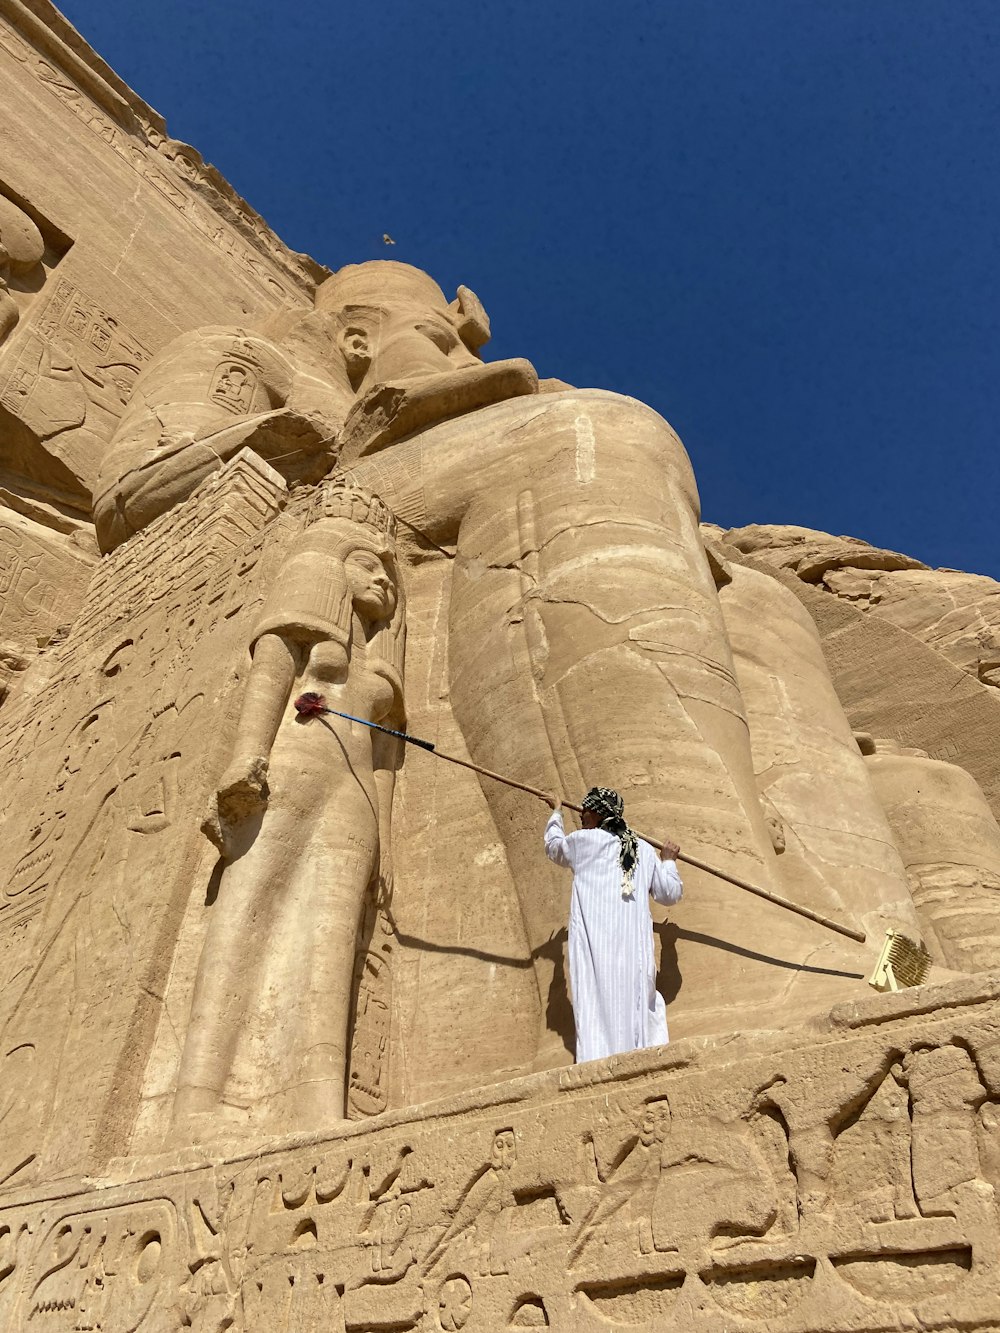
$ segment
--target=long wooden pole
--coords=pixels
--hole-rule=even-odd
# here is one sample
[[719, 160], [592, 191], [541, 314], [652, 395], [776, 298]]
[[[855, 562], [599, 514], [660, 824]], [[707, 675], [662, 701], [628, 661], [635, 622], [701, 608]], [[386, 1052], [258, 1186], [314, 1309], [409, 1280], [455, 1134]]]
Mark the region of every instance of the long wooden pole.
[[[315, 703], [307, 696], [302, 696], [295, 704], [301, 716], [306, 717], [313, 713], [330, 713], [392, 735], [427, 751], [446, 761], [473, 771], [485, 777], [549, 802], [553, 799], [553, 794], [523, 783], [474, 763], [438, 750], [433, 743], [327, 707], [321, 703]], [[857, 942], [864, 943], [867, 937], [864, 933], [751, 883], [739, 877], [715, 868], [696, 858], [681, 852], [677, 859], [689, 865]], [[636, 830], [637, 836], [659, 851], [662, 844], [655, 839]], [[561, 801], [562, 806], [582, 814], [582, 807], [567, 801]]]

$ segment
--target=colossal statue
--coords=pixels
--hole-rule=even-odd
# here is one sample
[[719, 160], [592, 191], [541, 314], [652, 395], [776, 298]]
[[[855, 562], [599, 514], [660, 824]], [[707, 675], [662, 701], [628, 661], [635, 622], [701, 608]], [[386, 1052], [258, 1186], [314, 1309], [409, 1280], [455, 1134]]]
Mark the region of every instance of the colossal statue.
[[[327, 270], [286, 248], [242, 198], [115, 76], [46, 0], [0, 4], [0, 101], [4, 114], [0, 223], [0, 1188], [0, 1329], [266, 1329], [721, 1328], [995, 1328], [1000, 1247], [1000, 1021], [1000, 826], [997, 583], [803, 528], [701, 526], [692, 466], [668, 423], [632, 398], [540, 380], [526, 360], [482, 361], [489, 320], [468, 288], [449, 301], [426, 273], [390, 262]], [[635, 827], [674, 835], [692, 855], [868, 933], [858, 946], [694, 868], [658, 937], [673, 1044], [568, 1068], [572, 1023], [563, 964], [568, 884], [541, 853], [542, 804], [371, 730], [377, 719], [545, 790], [618, 786]], [[924, 985], [887, 995], [866, 986], [886, 925], [923, 938], [936, 965]], [[311, 688], [339, 712], [298, 720], [295, 697]]]
[[929, 758], [923, 751], [888, 740], [860, 737], [869, 771], [903, 859], [927, 948], [937, 963], [970, 973], [995, 969], [1000, 963], [1000, 827], [979, 785], [969, 773], [957, 765]]
[[[865, 920], [872, 939], [879, 939], [886, 928], [903, 929], [915, 939], [920, 932], [900, 854], [849, 723], [831, 682], [815, 625], [793, 593], [769, 575], [734, 564], [727, 566], [718, 592], [749, 726], [755, 774], [772, 824], [777, 861], [777, 884], [787, 898], [841, 920]], [[809, 946], [809, 965], [846, 970], [858, 965], [858, 952], [848, 942], [816, 932]], [[827, 985], [833, 1000], [843, 979], [818, 972], [813, 978], [813, 998]]]
[[246, 446], [265, 459], [280, 463], [280, 472], [291, 480], [318, 481], [332, 465], [331, 445], [350, 401], [349, 390], [332, 380], [329, 369], [315, 364], [318, 346], [326, 346], [326, 321], [314, 311], [270, 319], [264, 332], [251, 333], [237, 328], [207, 327], [180, 336], [167, 345], [144, 374], [98, 472], [94, 498], [94, 517], [100, 549], [108, 552], [188, 497], [203, 480]]
[[288, 548], [258, 620], [232, 760], [221, 780], [206, 826], [225, 856], [216, 905], [202, 950], [174, 1106], [176, 1127], [184, 1140], [222, 1131], [228, 1106], [239, 1105], [256, 1131], [278, 1133], [283, 1127], [316, 1128], [344, 1115], [352, 979], [358, 930], [366, 891], [377, 875], [387, 884], [391, 876], [389, 832], [396, 740], [333, 714], [305, 721], [291, 705], [299, 690], [322, 693], [331, 707], [368, 721], [402, 726], [404, 604], [395, 563], [393, 517], [378, 499], [353, 485], [333, 481], [316, 487], [305, 527]]
[[[485, 364], [478, 355], [490, 329], [478, 299], [465, 287], [450, 305], [429, 276], [402, 263], [374, 262], [343, 268], [318, 287], [315, 312], [297, 321], [309, 329], [308, 361], [239, 331], [206, 330], [175, 343], [146, 372], [104, 464], [96, 514], [106, 549], [190, 492], [228, 449], [249, 444], [300, 481], [328, 465], [380, 496], [416, 540], [418, 556], [450, 556], [447, 598], [440, 623], [446, 635], [449, 704], [473, 761], [542, 788], [574, 792], [602, 782], [621, 789], [636, 827], [671, 828], [680, 842], [715, 865], [769, 887], [784, 887], [774, 842], [774, 806], [759, 790], [746, 708], [716, 585], [730, 580], [702, 546], [695, 479], [682, 444], [663, 418], [633, 399], [598, 390], [541, 391], [534, 369], [522, 359]], [[664, 983], [670, 994], [685, 986], [673, 1010], [677, 1035], [716, 1031], [732, 1022], [734, 1003], [763, 1007], [771, 1025], [853, 989], [866, 964], [861, 952], [698, 871], [689, 871], [686, 906], [671, 931]], [[565, 923], [565, 887], [542, 867], [530, 828], [540, 816], [530, 798], [488, 781], [482, 787], [515, 884], [537, 982], [541, 1023], [535, 1058], [539, 1068], [567, 1059], [558, 1016], [566, 1001], [556, 942]], [[827, 885], [818, 897], [881, 934], [886, 918], [912, 926], [902, 867], [888, 844], [883, 861], [847, 893]], [[293, 410], [295, 387], [306, 376], [323, 405], [300, 452], [276, 447], [267, 433]], [[801, 695], [819, 678], [835, 706], [818, 647], [805, 637], [802, 659], [771, 652], [774, 680], [791, 673]], [[838, 854], [846, 883], [869, 858], [867, 832], [845, 810]], [[797, 836], [798, 895], [815, 898], [824, 841]], [[809, 782], [812, 766], [799, 745], [785, 791]], [[876, 807], [856, 756], [865, 802]], [[767, 614], [780, 639], [781, 608]]]

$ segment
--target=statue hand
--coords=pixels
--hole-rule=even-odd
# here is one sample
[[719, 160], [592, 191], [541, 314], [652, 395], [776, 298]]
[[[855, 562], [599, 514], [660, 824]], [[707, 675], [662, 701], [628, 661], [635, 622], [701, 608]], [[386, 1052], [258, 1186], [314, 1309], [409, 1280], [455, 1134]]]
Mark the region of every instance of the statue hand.
[[232, 834], [236, 826], [253, 817], [262, 814], [266, 808], [269, 792], [267, 781], [268, 762], [265, 757], [239, 758], [231, 764], [220, 780], [216, 795], [202, 824], [202, 830], [225, 855], [229, 853]]
[[337, 430], [319, 417], [286, 407], [275, 411], [262, 419], [259, 426], [247, 443], [264, 458], [281, 465], [278, 470], [284, 474], [286, 470], [296, 475], [311, 459], [314, 471], [317, 460], [322, 460], [326, 467], [335, 460], [337, 449]]
[[236, 823], [262, 812], [266, 806], [269, 793], [267, 782], [268, 761], [263, 755], [247, 759], [238, 759], [231, 764], [220, 780], [217, 796], [219, 814], [227, 821]]

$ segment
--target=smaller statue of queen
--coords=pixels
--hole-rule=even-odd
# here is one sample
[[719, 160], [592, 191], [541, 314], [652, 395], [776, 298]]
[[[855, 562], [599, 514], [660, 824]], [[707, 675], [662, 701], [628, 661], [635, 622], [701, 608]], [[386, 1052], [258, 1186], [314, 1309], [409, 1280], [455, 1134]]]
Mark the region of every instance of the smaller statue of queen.
[[250, 644], [252, 656], [231, 763], [222, 778], [205, 829], [223, 852], [224, 866], [202, 949], [174, 1101], [174, 1142], [218, 1137], [242, 1124], [260, 1133], [320, 1129], [344, 1117], [354, 962], [365, 894], [378, 878], [389, 878], [389, 821], [400, 742], [361, 723], [328, 714], [301, 719], [293, 700], [307, 690], [322, 695], [330, 708], [397, 729], [403, 728], [404, 603], [395, 557], [395, 519], [379, 498], [341, 478], [330, 478], [314, 491], [305, 527], [292, 542], [269, 591]]

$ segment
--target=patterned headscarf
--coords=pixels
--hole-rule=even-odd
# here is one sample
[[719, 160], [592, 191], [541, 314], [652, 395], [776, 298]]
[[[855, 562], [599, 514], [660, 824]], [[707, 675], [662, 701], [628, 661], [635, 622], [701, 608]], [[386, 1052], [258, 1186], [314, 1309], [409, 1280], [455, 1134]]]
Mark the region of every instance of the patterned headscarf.
[[624, 804], [622, 797], [611, 788], [595, 787], [590, 789], [582, 803], [582, 809], [596, 814], [600, 821], [600, 827], [618, 838], [620, 842], [619, 860], [623, 874], [622, 887], [622, 898], [631, 899], [634, 893], [633, 875], [638, 859], [638, 842], [636, 834], [630, 829], [623, 818]]

